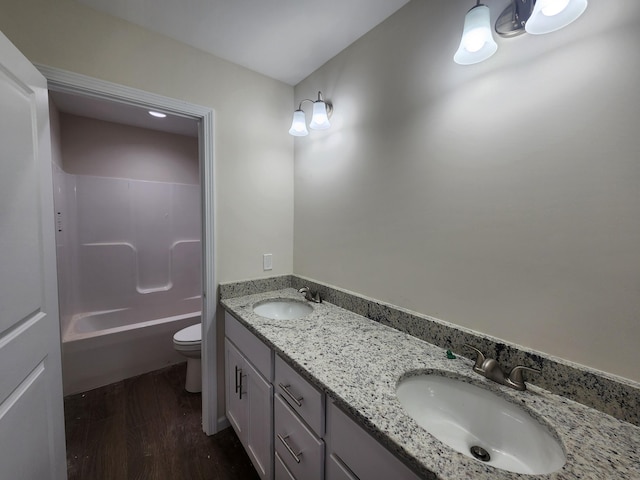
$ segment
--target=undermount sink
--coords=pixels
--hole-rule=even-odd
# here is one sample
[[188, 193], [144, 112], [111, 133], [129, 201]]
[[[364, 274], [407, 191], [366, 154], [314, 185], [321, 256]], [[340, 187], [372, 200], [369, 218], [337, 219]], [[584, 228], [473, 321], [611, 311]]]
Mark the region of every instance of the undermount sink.
[[547, 474], [559, 469], [567, 462], [563, 449], [551, 432], [523, 409], [492, 392], [464, 381], [435, 374], [423, 374], [404, 378], [396, 386], [397, 397], [406, 411], [419, 425], [445, 444], [465, 455], [497, 468], [523, 474]]
[[291, 320], [300, 318], [312, 312], [313, 308], [309, 303], [292, 299], [270, 299], [257, 303], [253, 308], [253, 312], [260, 316], [271, 319], [280, 320]]

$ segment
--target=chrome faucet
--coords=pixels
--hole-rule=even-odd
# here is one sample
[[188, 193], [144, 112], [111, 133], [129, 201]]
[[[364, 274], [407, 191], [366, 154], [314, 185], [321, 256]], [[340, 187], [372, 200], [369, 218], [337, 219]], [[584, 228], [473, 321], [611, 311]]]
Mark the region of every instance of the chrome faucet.
[[529, 371], [541, 374], [541, 370], [525, 366], [519, 365], [514, 367], [506, 374], [495, 359], [489, 358], [487, 359], [481, 351], [466, 343], [464, 346], [476, 352], [477, 356], [473, 370], [486, 378], [514, 389], [522, 391], [526, 390], [526, 386], [522, 372]]
[[303, 293], [305, 295], [305, 299], [312, 302], [317, 303], [321, 303], [322, 301], [320, 294], [316, 291], [317, 292], [312, 292], [309, 287], [306, 287], [306, 286], [299, 289], [299, 293]]

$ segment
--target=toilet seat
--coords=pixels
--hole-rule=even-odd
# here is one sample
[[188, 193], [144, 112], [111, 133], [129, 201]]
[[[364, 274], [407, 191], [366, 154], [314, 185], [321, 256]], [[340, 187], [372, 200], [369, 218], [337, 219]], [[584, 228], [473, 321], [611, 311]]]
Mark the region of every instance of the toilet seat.
[[200, 345], [201, 341], [201, 325], [199, 322], [198, 324], [192, 325], [181, 330], [174, 334], [173, 339], [175, 345], [182, 346], [193, 346]]

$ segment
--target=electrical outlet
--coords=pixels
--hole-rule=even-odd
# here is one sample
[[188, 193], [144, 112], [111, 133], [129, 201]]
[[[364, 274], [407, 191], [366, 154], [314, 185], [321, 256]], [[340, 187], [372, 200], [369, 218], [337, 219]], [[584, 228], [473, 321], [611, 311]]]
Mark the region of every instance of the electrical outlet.
[[263, 257], [263, 271], [272, 270], [273, 266], [272, 258], [272, 254], [268, 253], [270, 254], [264, 254]]

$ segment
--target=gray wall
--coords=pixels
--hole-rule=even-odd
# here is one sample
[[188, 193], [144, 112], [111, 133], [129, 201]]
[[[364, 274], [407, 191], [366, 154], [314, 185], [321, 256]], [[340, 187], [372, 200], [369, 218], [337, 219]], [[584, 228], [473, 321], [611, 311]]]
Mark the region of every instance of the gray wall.
[[[313, 97], [319, 89], [334, 103], [333, 128], [295, 141], [294, 272], [601, 370], [640, 381], [638, 340], [640, 336], [640, 59], [640, 2], [625, 0], [592, 1], [581, 19], [565, 29], [545, 36], [524, 36], [509, 40], [497, 39], [499, 50], [489, 61], [473, 66], [458, 66], [451, 60], [460, 40], [464, 16], [472, 1], [414, 1], [329, 62], [296, 87], [296, 100]], [[488, 2], [494, 20], [506, 2]]]
[[[289, 86], [168, 38], [91, 9], [73, 0], [0, 0], [0, 29], [31, 61], [215, 109], [215, 170], [216, 238], [216, 272], [218, 281], [223, 282], [291, 273], [293, 260], [293, 142], [287, 132], [293, 107], [293, 88]], [[273, 253], [273, 272], [263, 272], [262, 253]]]

